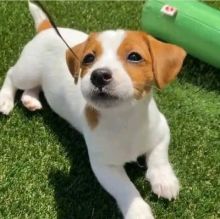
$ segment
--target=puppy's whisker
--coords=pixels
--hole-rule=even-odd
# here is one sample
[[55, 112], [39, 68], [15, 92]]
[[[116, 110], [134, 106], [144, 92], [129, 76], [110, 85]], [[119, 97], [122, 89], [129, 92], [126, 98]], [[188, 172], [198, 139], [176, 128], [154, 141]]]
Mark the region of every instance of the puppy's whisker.
[[135, 80], [133, 83], [136, 88], [138, 87], [147, 88], [151, 88], [152, 86], [152, 84], [148, 84], [139, 82], [135, 82]]
[[127, 82], [122, 82], [114, 86], [114, 89], [116, 89], [122, 86], [127, 85]]
[[152, 83], [148, 84], [143, 83], [134, 81], [133, 83], [137, 90], [137, 87], [142, 86], [145, 88], [150, 88], [148, 89], [153, 88], [157, 90], [160, 91], [162, 90], [160, 89]]

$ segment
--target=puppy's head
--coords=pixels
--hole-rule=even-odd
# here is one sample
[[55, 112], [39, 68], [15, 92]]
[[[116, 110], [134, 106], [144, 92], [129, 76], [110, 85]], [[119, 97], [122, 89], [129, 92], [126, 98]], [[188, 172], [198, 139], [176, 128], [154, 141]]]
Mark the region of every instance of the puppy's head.
[[149, 94], [152, 84], [154, 83], [160, 88], [162, 88], [175, 78], [181, 67], [186, 54], [182, 48], [174, 45], [161, 42], [143, 32], [118, 30], [116, 31], [107, 31], [99, 33], [92, 33], [86, 41], [72, 48], [78, 57], [77, 60], [68, 49], [66, 56], [68, 68], [77, 82], [79, 76], [81, 79], [81, 87], [82, 93], [88, 102], [95, 107], [101, 108], [105, 108], [117, 106], [126, 102], [131, 102], [134, 100], [140, 99]]

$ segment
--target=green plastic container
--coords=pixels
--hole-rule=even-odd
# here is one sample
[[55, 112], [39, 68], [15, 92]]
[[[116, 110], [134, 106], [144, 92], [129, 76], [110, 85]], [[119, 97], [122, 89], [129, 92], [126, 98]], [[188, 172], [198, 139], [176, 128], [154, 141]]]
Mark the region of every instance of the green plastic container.
[[[152, 35], [165, 41], [178, 45], [182, 47], [190, 54], [220, 69], [220, 11], [209, 6], [204, 3], [194, 0], [189, 1], [185, 0], [147, 0], [145, 4], [143, 9], [141, 22], [143, 29]], [[165, 5], [174, 6], [177, 10], [175, 16], [169, 16], [161, 12], [161, 8]]]

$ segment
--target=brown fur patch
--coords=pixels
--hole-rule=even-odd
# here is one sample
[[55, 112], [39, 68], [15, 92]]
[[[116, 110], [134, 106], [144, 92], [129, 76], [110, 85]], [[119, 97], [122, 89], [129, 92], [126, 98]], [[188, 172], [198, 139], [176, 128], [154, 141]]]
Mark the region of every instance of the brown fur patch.
[[[102, 49], [101, 45], [97, 40], [98, 33], [93, 33], [89, 35], [88, 39], [84, 42], [73, 47], [72, 48], [73, 52], [77, 55], [78, 59], [72, 55], [71, 51], [69, 50], [67, 50], [66, 55], [67, 64], [72, 75], [76, 78], [78, 77], [79, 71], [80, 73], [80, 77], [83, 77], [88, 71], [95, 62], [100, 56], [102, 53]], [[87, 65], [82, 63], [84, 57], [90, 53], [91, 53], [95, 55], [95, 61], [92, 63]], [[81, 67], [81, 72], [80, 70]]]
[[39, 26], [37, 27], [37, 31], [38, 33], [47, 29], [52, 28], [52, 26], [49, 20], [47, 19], [45, 19], [45, 20], [41, 22]]
[[162, 42], [148, 35], [147, 39], [149, 47], [149, 51], [150, 51], [153, 62], [153, 69], [155, 81], [158, 87], [161, 88], [165, 87], [165, 86], [173, 80], [174, 80], [178, 73], [179, 73], [186, 55], [186, 51], [178, 46], [171, 44]]
[[[126, 36], [124, 40], [120, 46], [118, 50], [118, 54], [122, 62], [124, 67], [132, 80], [135, 91], [135, 98], [139, 99], [147, 92], [149, 92], [151, 87], [152, 82], [155, 81], [157, 86], [160, 88], [162, 88], [174, 79], [179, 72], [182, 66], [186, 53], [183, 49], [175, 45], [164, 43], [143, 32], [135, 31], [127, 31]], [[143, 59], [141, 62], [135, 63], [129, 62], [127, 59], [128, 54], [132, 52], [136, 52], [141, 55]]]
[[[120, 46], [118, 50], [118, 54], [121, 61], [125, 69], [129, 75], [132, 80], [134, 89], [135, 89], [135, 98], [139, 99], [140, 98], [146, 93], [144, 92], [149, 92], [153, 80], [152, 63], [152, 59], [149, 51], [148, 46], [143, 36], [144, 35], [142, 32], [132, 31], [128, 31], [124, 40]], [[143, 59], [141, 62], [136, 63], [128, 62], [127, 57], [131, 52], [135, 52], [141, 55]]]
[[91, 129], [94, 129], [98, 124], [100, 116], [100, 113], [94, 108], [92, 106], [86, 105], [85, 110], [85, 114], [88, 124]]
[[95, 55], [95, 59], [94, 63], [87, 65], [82, 64], [81, 66], [82, 68], [81, 77], [83, 77], [87, 72], [90, 67], [98, 60], [102, 53], [103, 51], [100, 42], [97, 41], [97, 38], [98, 34], [96, 33], [91, 33], [86, 43], [84, 51], [81, 57], [81, 64], [83, 59], [87, 54], [91, 53]]

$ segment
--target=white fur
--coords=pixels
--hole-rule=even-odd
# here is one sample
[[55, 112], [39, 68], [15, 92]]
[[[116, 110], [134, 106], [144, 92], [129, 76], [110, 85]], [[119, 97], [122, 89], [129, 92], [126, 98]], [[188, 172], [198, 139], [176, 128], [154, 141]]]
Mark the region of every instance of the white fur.
[[[91, 72], [76, 85], [67, 67], [65, 58], [66, 46], [51, 28], [35, 36], [25, 47], [18, 61], [8, 72], [4, 83], [0, 93], [0, 112], [7, 114], [13, 109], [14, 97], [16, 89], [28, 90], [41, 87], [50, 106], [56, 113], [65, 119], [79, 131], [83, 134], [88, 148], [89, 156], [92, 168], [101, 185], [115, 198], [123, 214], [126, 219], [152, 219], [153, 217], [149, 206], [142, 198], [132, 182], [129, 179], [123, 167], [126, 162], [135, 161], [138, 156], [142, 154], [146, 154], [146, 162], [149, 170], [146, 173], [146, 177], [150, 182], [152, 189], [158, 196], [170, 199], [177, 197], [179, 189], [178, 181], [168, 160], [168, 148], [170, 137], [169, 128], [165, 118], [159, 111], [151, 93], [143, 99], [138, 101], [130, 100], [122, 107], [113, 107], [109, 110], [100, 108], [101, 117], [97, 126], [95, 129], [91, 129], [88, 124], [85, 117], [84, 111], [87, 100], [83, 97], [81, 89], [88, 93], [91, 85], [89, 78]], [[120, 30], [118, 31], [108, 31], [104, 32], [100, 35], [99, 40], [104, 51], [102, 57], [94, 64], [93, 69], [107, 66], [111, 69], [113, 73], [117, 72], [114, 77], [115, 83], [114, 91], [120, 95], [131, 96], [132, 92], [132, 85], [131, 80], [117, 57], [116, 51], [126, 34], [125, 31]], [[85, 33], [75, 30], [60, 28], [60, 32], [70, 45], [73, 46], [86, 40], [87, 36]], [[33, 93], [25, 91], [23, 102], [27, 95], [32, 97], [32, 104], [38, 102], [38, 95], [33, 97]], [[30, 9], [35, 11], [35, 7]]]
[[22, 95], [21, 100], [23, 104], [28, 110], [33, 111], [39, 110], [42, 109], [42, 105], [39, 99], [40, 88], [38, 87], [35, 88], [27, 90], [24, 91]]

